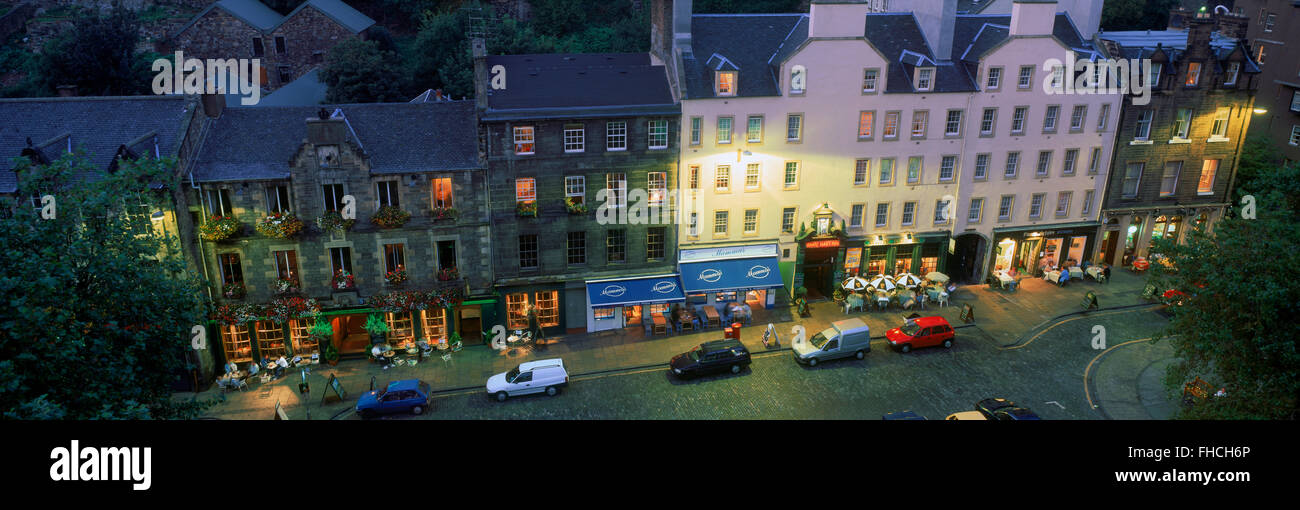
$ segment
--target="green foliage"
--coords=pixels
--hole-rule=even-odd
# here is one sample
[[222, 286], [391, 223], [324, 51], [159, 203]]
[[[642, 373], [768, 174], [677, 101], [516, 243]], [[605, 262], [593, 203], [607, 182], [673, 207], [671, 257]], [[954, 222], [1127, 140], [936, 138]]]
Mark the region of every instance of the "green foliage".
[[404, 76], [401, 71], [401, 64], [395, 53], [381, 50], [378, 42], [353, 38], [341, 42], [329, 51], [326, 64], [320, 73], [320, 80], [327, 85], [327, 103], [399, 102], [409, 99], [403, 89]]
[[1166, 28], [1169, 18], [1169, 13], [1178, 6], [1179, 0], [1107, 0], [1103, 7], [1102, 12], [1101, 29], [1109, 31], [1136, 30], [1160, 30]]
[[1170, 307], [1172, 318], [1166, 333], [1180, 361], [1171, 367], [1164, 382], [1171, 391], [1178, 392], [1184, 383], [1198, 376], [1226, 389], [1228, 397], [1213, 397], [1183, 411], [1180, 417], [1198, 419], [1296, 419], [1300, 392], [1300, 354], [1295, 343], [1300, 334], [1300, 287], [1294, 284], [1293, 268], [1300, 267], [1300, 168], [1294, 165], [1264, 173], [1241, 185], [1243, 192], [1256, 198], [1256, 219], [1244, 219], [1234, 209], [1215, 225], [1213, 234], [1193, 228], [1182, 246], [1163, 239], [1155, 241], [1152, 250], [1172, 258], [1172, 269], [1152, 263], [1150, 279], [1159, 288], [1180, 290], [1190, 295], [1183, 305]]
[[[56, 196], [56, 218], [39, 220], [33, 208], [18, 207], [9, 218], [0, 218], [0, 254], [6, 259], [0, 274], [0, 372], [0, 411], [5, 419], [133, 419], [193, 417], [204, 404], [171, 402], [171, 385], [176, 375], [194, 367], [187, 362], [191, 326], [205, 322], [200, 283], [187, 275], [179, 253], [179, 246], [158, 236], [135, 236], [131, 230], [133, 219], [121, 214], [124, 196], [162, 207], [168, 195], [150, 190], [147, 183], [171, 183], [175, 160], [123, 161], [116, 173], [106, 175], [91, 165], [83, 153], [66, 155], [46, 166], [33, 167], [24, 160], [19, 161], [19, 195], [48, 194]], [[96, 180], [73, 180], [73, 176], [87, 173], [100, 175]]]
[[389, 332], [390, 329], [385, 320], [379, 314], [370, 314], [362, 329], [372, 334], [383, 334]]
[[1272, 173], [1281, 166], [1283, 159], [1282, 154], [1267, 136], [1258, 132], [1247, 137], [1243, 145], [1240, 155], [1235, 182], [1236, 187], [1229, 196], [1234, 197], [1239, 204], [1243, 185], [1254, 182]]
[[72, 26], [47, 43], [42, 50], [38, 66], [40, 86], [47, 93], [53, 93], [59, 85], [77, 85], [79, 95], [135, 95], [149, 93], [153, 73], [150, 69], [151, 59], [135, 50], [139, 39], [140, 22], [132, 11], [117, 5], [105, 16], [87, 16], [76, 18]]

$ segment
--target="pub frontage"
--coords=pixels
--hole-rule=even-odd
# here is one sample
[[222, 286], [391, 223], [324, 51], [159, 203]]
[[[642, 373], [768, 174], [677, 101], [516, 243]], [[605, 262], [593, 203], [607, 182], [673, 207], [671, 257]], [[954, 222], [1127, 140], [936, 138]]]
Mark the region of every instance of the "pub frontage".
[[1091, 259], [1090, 254], [1094, 253], [1099, 224], [1095, 221], [1074, 223], [993, 229], [993, 253], [986, 274], [1013, 268], [1024, 274], [1038, 275], [1042, 266], [1049, 264], [1053, 266], [1078, 265]]

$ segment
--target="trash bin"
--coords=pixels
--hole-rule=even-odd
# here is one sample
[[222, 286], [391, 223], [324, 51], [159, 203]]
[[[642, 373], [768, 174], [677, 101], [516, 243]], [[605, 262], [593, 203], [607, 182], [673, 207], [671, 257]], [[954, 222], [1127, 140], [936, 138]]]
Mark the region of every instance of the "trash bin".
[[724, 329], [724, 338], [729, 339], [733, 339], [740, 340], [740, 329], [743, 325], [740, 323], [733, 323], [728, 327]]

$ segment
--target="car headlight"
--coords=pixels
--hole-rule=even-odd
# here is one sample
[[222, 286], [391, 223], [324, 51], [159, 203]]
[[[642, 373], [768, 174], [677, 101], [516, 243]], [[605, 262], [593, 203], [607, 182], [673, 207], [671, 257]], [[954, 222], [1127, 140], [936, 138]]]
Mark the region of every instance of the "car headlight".
[[674, 373], [680, 374], [683, 372], [679, 369], [675, 368], [673, 370]]

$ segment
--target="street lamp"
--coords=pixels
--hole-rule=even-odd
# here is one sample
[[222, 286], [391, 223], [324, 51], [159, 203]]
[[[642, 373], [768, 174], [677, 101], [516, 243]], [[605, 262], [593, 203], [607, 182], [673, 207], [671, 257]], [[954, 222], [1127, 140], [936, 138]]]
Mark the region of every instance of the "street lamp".
[[1258, 107], [1253, 109], [1253, 113], [1256, 114], [1266, 114], [1268, 110], [1265, 108], [1260, 108]]

